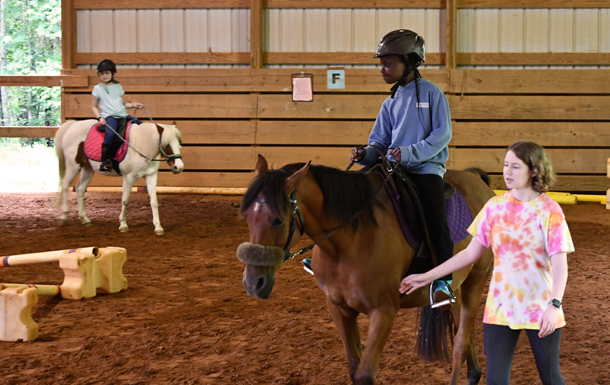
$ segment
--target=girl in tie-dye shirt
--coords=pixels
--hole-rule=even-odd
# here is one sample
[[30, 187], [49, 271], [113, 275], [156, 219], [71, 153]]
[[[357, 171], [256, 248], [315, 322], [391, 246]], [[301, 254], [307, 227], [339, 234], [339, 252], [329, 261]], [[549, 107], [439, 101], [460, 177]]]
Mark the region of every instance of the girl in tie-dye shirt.
[[487, 298], [484, 317], [485, 351], [487, 358], [487, 384], [509, 384], [512, 361], [520, 331], [524, 328], [529, 339], [543, 384], [565, 384], [559, 365], [559, 349], [561, 333], [565, 320], [561, 304], [567, 280], [567, 254], [574, 251], [572, 239], [560, 206], [545, 194], [556, 178], [542, 147], [533, 142], [518, 142], [509, 147], [506, 154], [503, 173], [506, 184], [510, 191], [490, 199], [467, 230], [474, 236], [467, 248], [436, 268], [424, 274], [407, 276], [401, 284], [401, 292], [409, 294], [418, 288], [428, 284], [437, 277], [462, 269], [478, 260], [486, 248], [492, 248], [494, 255], [494, 268]]

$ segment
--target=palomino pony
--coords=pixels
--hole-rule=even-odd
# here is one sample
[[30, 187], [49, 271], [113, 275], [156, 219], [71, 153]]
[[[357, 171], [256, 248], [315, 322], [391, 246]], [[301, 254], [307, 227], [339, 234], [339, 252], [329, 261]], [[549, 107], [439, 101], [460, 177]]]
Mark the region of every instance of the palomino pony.
[[[180, 157], [181, 137], [180, 131], [173, 125], [169, 125], [150, 123], [143, 123], [139, 125], [132, 125], [129, 136], [129, 143], [132, 148], [128, 150], [126, 155], [119, 165], [123, 180], [122, 210], [119, 217], [120, 223], [119, 231], [125, 232], [129, 230], [126, 220], [126, 210], [128, 206], [132, 187], [135, 181], [140, 178], [145, 178], [153, 215], [153, 220], [156, 235], [164, 235], [164, 230], [160, 224], [156, 191], [159, 162], [159, 155], [163, 154], [173, 173], [177, 174], [183, 171], [184, 165]], [[84, 152], [84, 143], [90, 128], [98, 122], [94, 120], [77, 121], [70, 120], [62, 125], [55, 136], [55, 146], [59, 161], [59, 169], [61, 181], [61, 220], [66, 220], [69, 210], [67, 196], [68, 188], [80, 170], [81, 175], [76, 187], [76, 191], [80, 220], [86, 227], [92, 224], [86, 214], [84, 204], [84, 194], [95, 172], [99, 172], [100, 162], [88, 159]], [[120, 176], [114, 171], [100, 174], [111, 176]]]
[[[469, 384], [478, 384], [481, 374], [474, 343], [473, 328], [484, 287], [491, 272], [494, 257], [489, 250], [474, 264], [454, 273], [452, 287], [457, 298], [451, 310], [431, 309], [429, 305], [429, 288], [425, 287], [408, 296], [400, 296], [399, 289], [400, 281], [407, 273], [416, 252], [406, 241], [389, 197], [378, 174], [350, 173], [327, 167], [298, 164], [288, 165], [278, 170], [268, 171], [267, 161], [259, 154], [256, 175], [242, 202], [241, 211], [249, 226], [250, 242], [240, 245], [237, 252], [238, 259], [246, 264], [243, 277], [243, 283], [249, 295], [265, 299], [271, 294], [276, 269], [291, 256], [289, 248], [297, 243], [304, 232], [314, 241], [312, 266], [317, 284], [326, 295], [328, 308], [344, 342], [350, 375], [354, 384], [373, 384], [375, 371], [392, 328], [395, 316], [400, 308], [422, 307], [418, 340], [419, 353], [425, 360], [432, 361], [447, 358], [447, 333], [453, 334], [452, 322], [457, 330], [453, 340], [451, 384], [457, 384], [461, 366], [467, 359]], [[445, 176], [465, 197], [474, 217], [494, 193], [482, 180], [483, 175], [468, 171], [448, 171]], [[371, 321], [365, 350], [362, 350], [357, 318], [361, 312]], [[456, 253], [466, 248], [471, 236], [454, 245]]]

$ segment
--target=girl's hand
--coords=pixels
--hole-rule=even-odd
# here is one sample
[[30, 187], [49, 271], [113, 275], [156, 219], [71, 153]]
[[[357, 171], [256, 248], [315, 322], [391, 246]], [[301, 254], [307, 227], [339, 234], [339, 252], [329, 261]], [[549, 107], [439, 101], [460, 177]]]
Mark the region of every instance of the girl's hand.
[[401, 161], [401, 151], [399, 147], [398, 147], [394, 149], [389, 153], [396, 161], [396, 162], [400, 163]]
[[145, 106], [141, 103], [132, 103], [132, 108], [136, 109], [140, 109], [144, 107]]
[[358, 162], [365, 158], [366, 153], [366, 149], [357, 147], [354, 147], [351, 152], [349, 158], [350, 161]]
[[419, 288], [430, 284], [431, 280], [427, 279], [426, 274], [414, 274], [408, 276], [402, 280], [399, 290], [401, 294], [410, 294]]
[[103, 126], [107, 125], [106, 124], [106, 122], [104, 118], [103, 117], [99, 119], [99, 123]]
[[542, 316], [539, 324], [540, 326], [539, 334], [539, 338], [543, 338], [551, 334], [555, 331], [557, 322], [557, 317], [559, 310], [558, 308], [552, 305], [548, 305]]

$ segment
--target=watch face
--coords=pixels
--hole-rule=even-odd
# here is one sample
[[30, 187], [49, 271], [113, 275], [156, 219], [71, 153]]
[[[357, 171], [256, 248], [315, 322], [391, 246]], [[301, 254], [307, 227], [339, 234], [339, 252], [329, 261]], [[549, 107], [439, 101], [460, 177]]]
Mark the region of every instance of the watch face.
[[554, 306], [558, 308], [561, 307], [561, 302], [559, 300], [555, 299], [554, 298], [551, 302]]

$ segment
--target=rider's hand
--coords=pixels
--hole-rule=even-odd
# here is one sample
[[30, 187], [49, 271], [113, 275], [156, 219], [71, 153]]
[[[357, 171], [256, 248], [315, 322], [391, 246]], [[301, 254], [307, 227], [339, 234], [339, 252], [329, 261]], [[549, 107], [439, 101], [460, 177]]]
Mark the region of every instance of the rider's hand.
[[402, 280], [399, 290], [401, 294], [410, 294], [419, 288], [428, 285], [432, 280], [428, 279], [425, 274], [414, 274], [408, 276]]
[[349, 157], [350, 161], [358, 162], [365, 158], [366, 153], [366, 149], [358, 147], [354, 147], [351, 152]]
[[103, 117], [99, 119], [99, 121], [100, 125], [105, 126], [106, 124], [106, 122], [104, 118]]
[[145, 106], [141, 103], [132, 103], [132, 107], [135, 109], [140, 109], [144, 107]]
[[396, 148], [392, 150], [389, 154], [390, 155], [399, 163], [401, 162], [401, 152], [400, 147], [396, 147]]

